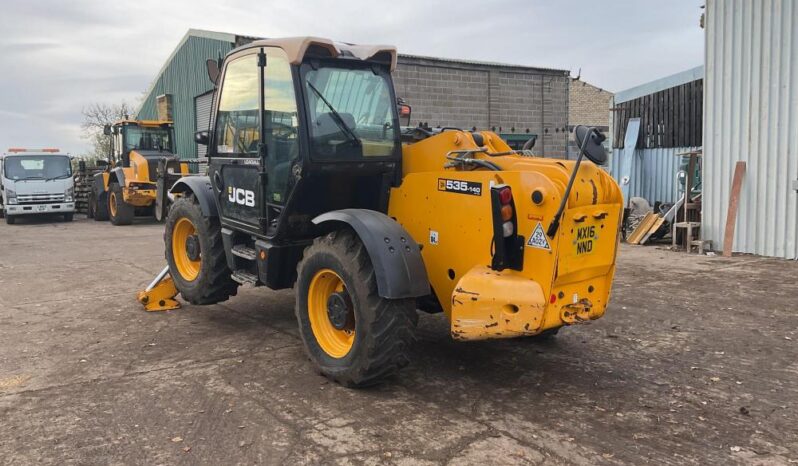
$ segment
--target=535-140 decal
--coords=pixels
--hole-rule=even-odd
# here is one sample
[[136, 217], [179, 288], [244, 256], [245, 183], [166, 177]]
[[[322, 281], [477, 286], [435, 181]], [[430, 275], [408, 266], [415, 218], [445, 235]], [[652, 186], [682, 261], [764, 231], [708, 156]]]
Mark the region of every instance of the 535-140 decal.
[[438, 181], [438, 190], [441, 191], [479, 196], [482, 196], [482, 183], [470, 181], [458, 180], [439, 178]]

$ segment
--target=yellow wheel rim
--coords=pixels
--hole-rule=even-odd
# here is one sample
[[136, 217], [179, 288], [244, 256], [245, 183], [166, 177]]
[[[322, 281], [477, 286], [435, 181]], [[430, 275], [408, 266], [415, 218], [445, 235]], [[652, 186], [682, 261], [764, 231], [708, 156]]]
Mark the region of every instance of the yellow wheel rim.
[[337, 296], [345, 296], [345, 286], [343, 281], [337, 273], [330, 269], [322, 269], [317, 272], [312, 279], [308, 291], [308, 315], [311, 329], [316, 340], [323, 351], [333, 358], [341, 358], [347, 355], [353, 346], [355, 337], [355, 330], [354, 313], [349, 302], [348, 307], [348, 317], [345, 325], [335, 326], [331, 320], [328, 310], [328, 302], [333, 294], [340, 294]]
[[116, 216], [117, 214], [117, 202], [116, 204], [117, 199], [115, 191], [110, 193], [109, 202], [109, 209], [112, 216]]
[[[197, 239], [195, 226], [190, 220], [184, 217], [179, 219], [173, 228], [172, 237], [172, 253], [177, 270], [181, 277], [188, 281], [194, 281], [199, 275], [201, 264], [201, 260], [199, 248], [199, 243]], [[189, 251], [189, 240], [193, 243], [195, 250], [192, 255]]]

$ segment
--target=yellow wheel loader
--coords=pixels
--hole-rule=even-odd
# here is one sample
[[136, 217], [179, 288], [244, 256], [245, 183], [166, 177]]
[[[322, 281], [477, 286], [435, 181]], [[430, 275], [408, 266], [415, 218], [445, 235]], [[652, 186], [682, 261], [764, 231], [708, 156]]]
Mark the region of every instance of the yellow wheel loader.
[[375, 384], [408, 364], [419, 310], [446, 315], [453, 339], [478, 340], [551, 334], [561, 327], [599, 319], [607, 308], [614, 271], [622, 206], [621, 191], [612, 178], [598, 166], [606, 161], [600, 132], [579, 126], [574, 133], [581, 152], [577, 161], [540, 159], [525, 150], [513, 150], [492, 131], [400, 129], [399, 115], [410, 113], [405, 105], [399, 110], [390, 75], [397, 63], [394, 47], [349, 45], [316, 38], [257, 41], [229, 53], [220, 69], [214, 60], [208, 63], [209, 76], [217, 86], [212, 130], [195, 135], [197, 142], [208, 146], [210, 174], [180, 179], [170, 191], [176, 199], [164, 225], [167, 267], [138, 298], [150, 310], [174, 308], [177, 292], [191, 304], [213, 304], [235, 295], [240, 284], [295, 289], [298, 330], [310, 358], [324, 375], [348, 387]]
[[159, 221], [164, 219], [169, 206], [168, 189], [181, 177], [189, 174], [188, 164], [180, 161], [179, 157], [173, 153], [173, 123], [168, 121], [142, 120], [133, 120], [125, 119], [105, 127], [105, 134], [111, 138], [109, 158], [99, 162], [106, 167], [104, 171], [95, 175], [88, 201], [88, 216], [98, 221], [109, 220], [115, 225], [130, 225], [136, 215], [154, 216]]

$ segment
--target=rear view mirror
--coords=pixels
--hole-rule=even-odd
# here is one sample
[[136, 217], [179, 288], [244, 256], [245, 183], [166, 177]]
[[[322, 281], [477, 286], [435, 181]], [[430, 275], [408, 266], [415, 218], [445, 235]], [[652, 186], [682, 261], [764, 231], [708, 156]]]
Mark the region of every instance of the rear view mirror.
[[107, 136], [109, 136], [112, 134], [112, 130], [111, 125], [106, 124], [106, 125], [103, 126], [103, 134]]
[[577, 146], [580, 147], [580, 151], [592, 162], [599, 166], [606, 164], [607, 156], [605, 149], [602, 143], [607, 138], [601, 132], [594, 128], [588, 127], [583, 125], [579, 125], [574, 130], [574, 134]]
[[219, 64], [217, 60], [213, 59], [206, 60], [206, 64], [208, 76], [211, 82], [217, 85], [220, 74]]
[[404, 103], [403, 99], [399, 98], [397, 101], [397, 107], [400, 121], [400, 125], [405, 126], [410, 126], [411, 117], [412, 109], [410, 105]]
[[194, 134], [194, 139], [196, 144], [208, 146], [209, 141], [209, 131], [205, 130], [201, 131], [199, 131]]
[[98, 159], [95, 164], [99, 167], [106, 167], [110, 165], [110, 163], [106, 160], [102, 159]]

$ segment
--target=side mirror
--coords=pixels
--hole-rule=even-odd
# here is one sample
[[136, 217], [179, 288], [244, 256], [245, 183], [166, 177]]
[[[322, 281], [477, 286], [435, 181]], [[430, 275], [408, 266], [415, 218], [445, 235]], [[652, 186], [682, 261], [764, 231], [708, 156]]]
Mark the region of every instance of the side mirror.
[[194, 134], [194, 139], [196, 144], [207, 146], [209, 142], [209, 131], [205, 130], [201, 131], [199, 131]]
[[404, 100], [400, 98], [401, 99], [397, 99], [397, 107], [400, 121], [400, 125], [405, 126], [410, 126], [412, 109], [410, 105], [404, 103]]
[[99, 159], [96, 161], [96, 165], [99, 167], [106, 167], [110, 165], [110, 164], [107, 160], [103, 159]]
[[218, 61], [214, 59], [206, 59], [206, 65], [208, 76], [210, 80], [214, 85], [218, 85], [218, 79], [220, 75], [220, 70]]
[[606, 139], [605, 135], [595, 128], [579, 125], [574, 130], [574, 134], [576, 143], [580, 150], [589, 160], [597, 165], [605, 165], [607, 161], [607, 156], [606, 151], [602, 143]]
[[110, 136], [112, 133], [112, 129], [111, 125], [106, 124], [103, 128], [103, 134], [107, 136]]

